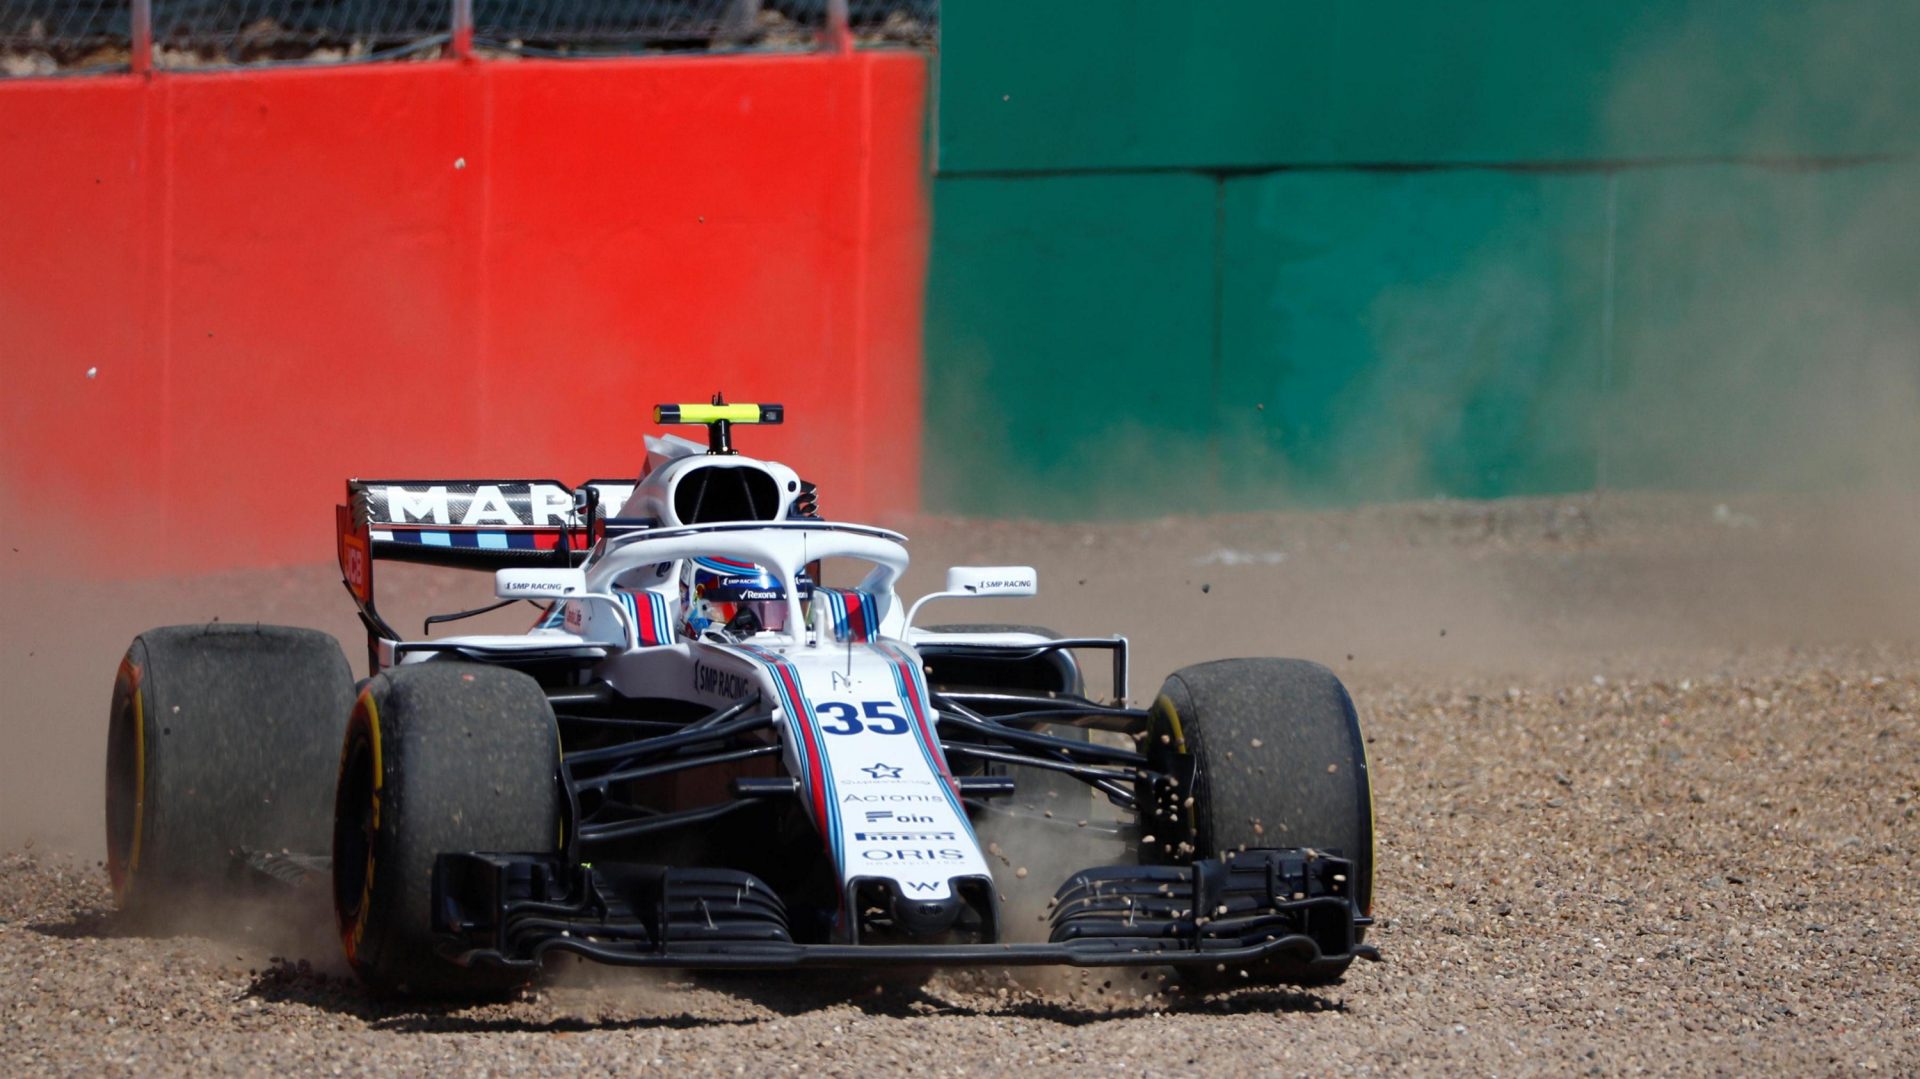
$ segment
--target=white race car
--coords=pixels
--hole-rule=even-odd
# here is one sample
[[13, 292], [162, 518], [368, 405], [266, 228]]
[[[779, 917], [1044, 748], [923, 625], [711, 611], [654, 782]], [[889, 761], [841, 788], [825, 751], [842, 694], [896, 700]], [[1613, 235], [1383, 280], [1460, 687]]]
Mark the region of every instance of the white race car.
[[[818, 519], [811, 489], [791, 468], [734, 452], [735, 425], [782, 422], [780, 406], [728, 404], [659, 406], [658, 421], [706, 424], [708, 444], [652, 436], [639, 482], [354, 480], [338, 513], [340, 567], [368, 631], [370, 677], [356, 685], [336, 641], [313, 630], [222, 624], [160, 628], [137, 637], [118, 671], [108, 750], [107, 832], [112, 876], [123, 906], [165, 908], [255, 871], [288, 878], [330, 863], [339, 932], [352, 967], [373, 986], [428, 995], [493, 994], [525, 983], [555, 951], [615, 964], [687, 969], [1068, 965], [1171, 967], [1199, 985], [1330, 982], [1368, 947], [1374, 835], [1365, 749], [1349, 694], [1326, 668], [1298, 660], [1228, 659], [1173, 673], [1147, 710], [1127, 707], [1125, 638], [1065, 638], [1026, 626], [919, 626], [929, 602], [1036, 593], [1031, 567], [953, 567], [943, 590], [907, 603], [895, 589], [909, 561], [903, 537], [885, 529]], [[373, 568], [383, 558], [494, 569], [496, 605], [429, 619], [438, 624], [525, 600], [543, 608], [527, 633], [406, 639], [378, 613]], [[1045, 940], [1014, 940], [1004, 894], [1025, 889], [993, 838], [1016, 824], [1068, 862], [1095, 837], [1127, 856], [1066, 875], [1048, 906]], [[1079, 658], [1103, 650], [1112, 661], [1112, 699], [1088, 697]]]

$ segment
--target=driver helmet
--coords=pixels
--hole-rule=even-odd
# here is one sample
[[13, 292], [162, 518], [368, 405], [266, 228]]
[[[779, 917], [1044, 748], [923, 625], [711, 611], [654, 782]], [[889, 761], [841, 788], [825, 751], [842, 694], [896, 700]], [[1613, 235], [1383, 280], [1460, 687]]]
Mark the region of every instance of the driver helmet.
[[[787, 594], [783, 582], [769, 569], [753, 563], [717, 557], [698, 557], [687, 561], [681, 577], [682, 631], [688, 637], [696, 639], [709, 628], [722, 628], [741, 638], [762, 631], [783, 632], [787, 627]], [[812, 582], [802, 573], [795, 582], [804, 611], [811, 596]]]

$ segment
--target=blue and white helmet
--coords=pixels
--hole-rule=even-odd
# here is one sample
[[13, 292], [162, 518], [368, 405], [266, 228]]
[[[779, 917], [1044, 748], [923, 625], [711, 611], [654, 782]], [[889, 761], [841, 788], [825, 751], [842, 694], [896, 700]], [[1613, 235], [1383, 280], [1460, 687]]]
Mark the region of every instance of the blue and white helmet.
[[[784, 631], [787, 627], [787, 594], [782, 580], [770, 570], [757, 564], [710, 556], [689, 559], [682, 573], [681, 586], [682, 633], [692, 639], [711, 628], [723, 628], [741, 637], [762, 631]], [[803, 573], [795, 583], [804, 609], [811, 597], [812, 583]]]

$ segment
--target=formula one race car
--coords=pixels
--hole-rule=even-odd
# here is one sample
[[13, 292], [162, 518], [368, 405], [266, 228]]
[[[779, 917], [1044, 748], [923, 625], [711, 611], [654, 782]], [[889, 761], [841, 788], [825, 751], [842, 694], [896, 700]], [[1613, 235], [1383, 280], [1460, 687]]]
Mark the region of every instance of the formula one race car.
[[[723, 403], [658, 407], [658, 422], [706, 424], [708, 444], [653, 436], [640, 482], [351, 480], [338, 514], [340, 567], [368, 632], [371, 677], [356, 686], [336, 641], [312, 630], [226, 624], [166, 627], [136, 637], [118, 672], [108, 746], [107, 827], [112, 883], [128, 909], [173, 907], [256, 874], [293, 878], [330, 867], [338, 929], [352, 967], [375, 987], [429, 995], [495, 994], [525, 983], [557, 951], [614, 964], [689, 969], [1070, 965], [1171, 967], [1196, 985], [1330, 982], [1368, 947], [1374, 842], [1366, 752], [1349, 694], [1327, 669], [1299, 660], [1225, 659], [1176, 671], [1146, 710], [1128, 708], [1125, 638], [1065, 638], [1026, 626], [917, 626], [929, 601], [1035, 593], [1031, 567], [953, 567], [942, 590], [907, 604], [895, 591], [909, 558], [898, 533], [817, 518], [812, 489], [790, 468], [733, 451], [734, 425], [782, 422], [780, 406]], [[382, 558], [494, 569], [496, 605], [429, 619], [440, 623], [525, 600], [543, 608], [528, 632], [405, 640], [375, 606], [374, 566]], [[1027, 874], [1000, 847], [1013, 829], [1075, 865], [1099, 838], [1122, 859], [1064, 875], [1033, 940], [1008, 915]], [[1079, 656], [1104, 651], [1112, 661], [1112, 700], [1089, 697]], [[853, 584], [829, 588], [822, 567]]]

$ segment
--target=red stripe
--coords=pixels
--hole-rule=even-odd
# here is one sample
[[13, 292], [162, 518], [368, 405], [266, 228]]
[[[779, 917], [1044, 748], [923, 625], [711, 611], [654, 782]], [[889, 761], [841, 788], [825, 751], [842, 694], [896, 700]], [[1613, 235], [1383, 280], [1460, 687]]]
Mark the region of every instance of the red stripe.
[[934, 738], [926, 717], [925, 706], [920, 696], [912, 668], [905, 658], [886, 646], [875, 645], [897, 668], [923, 739], [941, 774], [958, 797], [959, 790], [957, 781], [953, 776], [939, 744]]
[[658, 597], [649, 592], [634, 593], [635, 609], [636, 632], [642, 644], [652, 646], [665, 643], [658, 638], [656, 623], [658, 613], [655, 604]]
[[[834, 837], [826, 834], [831, 828], [824, 782], [824, 765], [814, 734], [810, 716], [795, 716], [796, 721], [800, 727], [809, 757], [808, 768], [818, 822], [830, 851]], [[788, 690], [789, 697], [797, 710], [803, 703], [804, 699], [787, 663], [782, 659], [775, 659], [772, 664]]]
[[840, 594], [844, 597], [846, 607], [849, 638], [853, 641], [863, 643], [868, 640], [868, 635], [862, 614], [862, 597], [858, 591], [845, 591]]
[[[796, 716], [808, 756], [807, 769], [822, 840], [831, 861], [834, 839], [824, 780], [824, 761], [815, 737], [810, 716]], [[798, 710], [805, 702], [789, 663], [777, 654], [766, 652], [753, 646], [743, 646], [745, 651], [769, 664], [787, 689], [789, 698]], [[846, 897], [836, 881], [838, 919], [842, 924], [847, 917]], [[835, 865], [836, 877], [843, 867]]]

